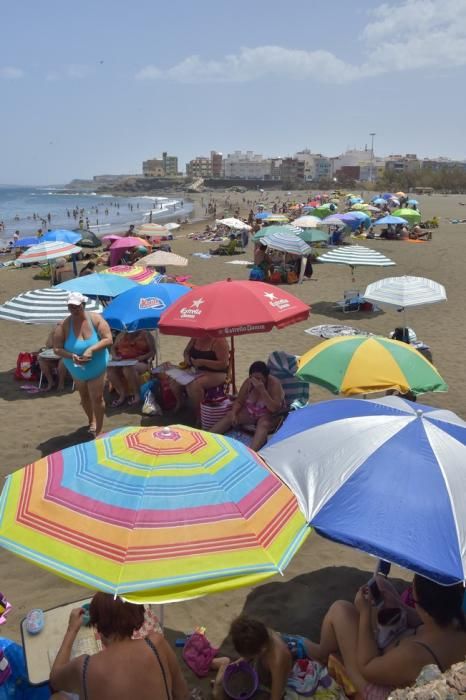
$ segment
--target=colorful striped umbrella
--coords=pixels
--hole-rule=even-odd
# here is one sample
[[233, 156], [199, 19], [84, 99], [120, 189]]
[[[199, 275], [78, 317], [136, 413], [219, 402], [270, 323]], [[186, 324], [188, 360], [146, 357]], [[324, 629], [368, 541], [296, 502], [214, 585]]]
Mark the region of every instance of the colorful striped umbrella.
[[306, 381], [320, 385], [333, 393], [349, 396], [394, 390], [404, 393], [411, 392], [418, 394], [430, 391], [447, 391], [448, 387], [435, 367], [415, 348], [405, 343], [378, 336], [364, 336], [334, 337], [321, 343], [303, 355], [299, 360], [297, 376]]
[[137, 231], [138, 235], [143, 236], [163, 236], [169, 234], [169, 230], [166, 226], [155, 223], [146, 223], [138, 227]]
[[256, 454], [235, 440], [179, 425], [167, 427], [128, 427], [115, 430], [94, 441], [79, 444], [41, 459], [8, 476], [0, 500], [0, 544], [7, 549], [76, 583], [120, 595], [137, 602], [169, 602], [257, 583], [283, 570], [308, 534], [309, 529], [294, 496]]
[[80, 252], [81, 248], [71, 243], [46, 241], [42, 241], [36, 245], [31, 246], [17, 258], [17, 262], [24, 263], [37, 263], [50, 261], [60, 257], [66, 257]]
[[[69, 291], [56, 287], [52, 288], [41, 288], [25, 292], [11, 299], [0, 306], [0, 319], [33, 324], [52, 324], [63, 320], [69, 316], [68, 303]], [[89, 299], [86, 304], [86, 312], [102, 312], [102, 307], [97, 301]]]
[[293, 224], [284, 224], [280, 225], [268, 225], [263, 227], [252, 236], [252, 240], [255, 241], [259, 240], [266, 236], [274, 234], [288, 233], [291, 232], [296, 234], [301, 233], [303, 229], [299, 228]]
[[140, 284], [149, 284], [157, 280], [161, 276], [155, 271], [141, 266], [135, 265], [131, 266], [127, 265], [117, 265], [102, 271], [102, 274], [112, 274], [132, 280]]

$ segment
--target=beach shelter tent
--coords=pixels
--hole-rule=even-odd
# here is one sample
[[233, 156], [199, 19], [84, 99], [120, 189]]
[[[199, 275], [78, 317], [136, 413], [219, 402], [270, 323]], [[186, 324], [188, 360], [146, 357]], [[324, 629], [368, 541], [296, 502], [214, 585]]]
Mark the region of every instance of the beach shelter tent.
[[[69, 291], [55, 287], [53, 288], [41, 288], [25, 292], [11, 299], [0, 306], [0, 319], [33, 324], [52, 324], [63, 320], [69, 315], [68, 304]], [[94, 300], [89, 299], [86, 304], [86, 312], [102, 312], [102, 305]]]
[[462, 583], [466, 578], [466, 422], [450, 411], [410, 402], [394, 396], [373, 400], [349, 399], [321, 402], [290, 413], [280, 430], [270, 438], [260, 455], [296, 495], [310, 525], [322, 536], [360, 550], [418, 573], [442, 584]]
[[80, 232], [81, 234], [80, 246], [84, 247], [93, 248], [101, 246], [102, 244], [101, 240], [99, 239], [93, 231], [89, 230], [84, 230]]
[[93, 441], [76, 445], [43, 458], [9, 475], [6, 480], [0, 499], [0, 546], [73, 582], [139, 603], [166, 603], [256, 584], [284, 570], [309, 533], [309, 528], [293, 494], [256, 454], [234, 439], [179, 425], [162, 427], [126, 427], [114, 430]]

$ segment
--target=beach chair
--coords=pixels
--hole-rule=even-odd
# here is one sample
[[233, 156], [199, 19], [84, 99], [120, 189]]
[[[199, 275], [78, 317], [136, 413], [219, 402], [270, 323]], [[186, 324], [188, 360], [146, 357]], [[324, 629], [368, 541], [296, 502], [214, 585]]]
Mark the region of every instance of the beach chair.
[[268, 356], [267, 365], [272, 376], [276, 377], [282, 385], [285, 395], [285, 399], [287, 411], [297, 409], [307, 405], [309, 398], [309, 384], [296, 376], [298, 365], [298, 357], [283, 351], [274, 351]]
[[359, 311], [362, 304], [364, 300], [361, 296], [359, 290], [355, 289], [344, 290], [343, 296], [343, 300], [336, 303], [336, 307], [344, 313]]

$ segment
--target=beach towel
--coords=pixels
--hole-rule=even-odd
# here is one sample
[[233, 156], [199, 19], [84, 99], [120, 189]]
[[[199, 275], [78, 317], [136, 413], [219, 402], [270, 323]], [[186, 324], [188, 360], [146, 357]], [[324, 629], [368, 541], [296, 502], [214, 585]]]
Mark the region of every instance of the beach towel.
[[299, 696], [306, 697], [312, 696], [318, 700], [338, 700], [344, 696], [341, 688], [335, 680], [330, 675], [326, 667], [311, 659], [303, 659], [296, 661], [288, 678], [286, 696], [287, 700], [291, 700], [289, 689], [290, 689]]

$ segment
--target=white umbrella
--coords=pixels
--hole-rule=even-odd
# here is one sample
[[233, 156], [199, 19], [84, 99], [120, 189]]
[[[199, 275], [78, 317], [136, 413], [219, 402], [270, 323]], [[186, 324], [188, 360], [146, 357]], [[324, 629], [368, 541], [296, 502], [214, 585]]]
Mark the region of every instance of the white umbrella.
[[217, 224], [221, 224], [229, 228], [240, 230], [250, 230], [253, 228], [246, 223], [234, 217], [233, 217], [223, 219], [219, 220], [215, 220]]
[[164, 223], [164, 227], [170, 231], [175, 230], [179, 229], [181, 225], [175, 222], [170, 222], [165, 224]]
[[[11, 299], [0, 306], [0, 319], [33, 324], [52, 324], [65, 319], [69, 314], [68, 305], [69, 291], [56, 288], [42, 288], [25, 292]], [[101, 313], [103, 307], [95, 300], [89, 299], [86, 304], [86, 311]]]
[[307, 216], [302, 216], [294, 220], [292, 224], [301, 228], [317, 228], [322, 224], [322, 220], [315, 216], [311, 215], [305, 215]]
[[169, 231], [165, 226], [155, 223], [147, 223], [140, 226], [137, 231], [137, 234], [141, 236], [160, 236], [167, 235]]
[[444, 286], [432, 280], [426, 278], [411, 276], [397, 276], [383, 279], [369, 285], [366, 289], [364, 296], [368, 300], [387, 305], [402, 308], [420, 306], [448, 300]]
[[137, 264], [146, 267], [150, 266], [153, 267], [173, 265], [176, 266], [188, 266], [188, 259], [173, 253], [166, 251], [159, 250], [144, 257], [138, 260]]
[[22, 263], [34, 263], [47, 262], [62, 257], [66, 257], [80, 252], [81, 248], [73, 244], [62, 242], [52, 242], [44, 241], [30, 247], [17, 258], [17, 262]]
[[444, 286], [432, 280], [426, 278], [411, 276], [400, 276], [382, 279], [367, 286], [364, 296], [365, 299], [385, 305], [394, 306], [403, 310], [403, 317], [404, 327], [407, 327], [406, 313], [405, 309], [408, 307], [413, 307], [436, 303], [447, 300], [446, 290]]

